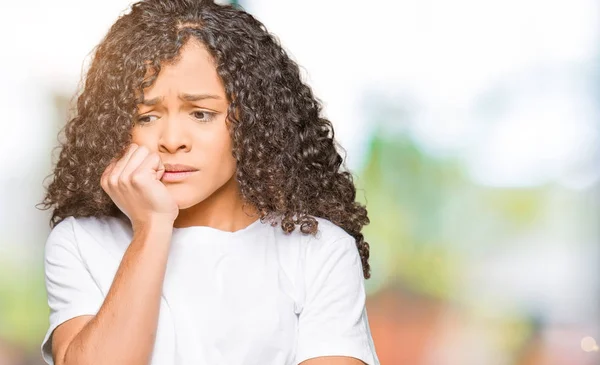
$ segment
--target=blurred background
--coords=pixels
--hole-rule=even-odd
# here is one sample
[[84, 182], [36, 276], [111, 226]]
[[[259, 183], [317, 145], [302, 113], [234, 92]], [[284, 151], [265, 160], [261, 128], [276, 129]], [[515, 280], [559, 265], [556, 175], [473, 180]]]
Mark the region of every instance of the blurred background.
[[[600, 142], [600, 3], [593, 0], [374, 0], [370, 1], [280, 0], [244, 0], [239, 4], [266, 24], [302, 68], [303, 75], [325, 105], [326, 115], [334, 122], [336, 136], [347, 152], [347, 165], [355, 173], [359, 199], [368, 205], [371, 223], [364, 232], [371, 247], [372, 278], [367, 280], [369, 317], [378, 354], [382, 365], [600, 365], [600, 268], [599, 231]], [[43, 274], [43, 247], [49, 231], [49, 213], [34, 208], [44, 195], [42, 181], [51, 171], [53, 149], [92, 50], [118, 16], [128, 9], [129, 0], [37, 0], [25, 2], [5, 1], [0, 4], [0, 154], [0, 365], [42, 364], [39, 347], [49, 321]]]

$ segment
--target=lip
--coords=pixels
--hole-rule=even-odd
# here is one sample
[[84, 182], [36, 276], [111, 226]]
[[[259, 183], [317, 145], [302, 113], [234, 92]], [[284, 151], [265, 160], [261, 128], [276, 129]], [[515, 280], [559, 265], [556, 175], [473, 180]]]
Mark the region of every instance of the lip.
[[189, 172], [198, 171], [198, 169], [192, 166], [181, 164], [176, 164], [164, 163], [165, 171], [166, 172]]
[[161, 179], [162, 182], [179, 182], [184, 180], [191, 175], [192, 175], [198, 172], [198, 170], [194, 171], [190, 171], [170, 172], [164, 172], [164, 173]]
[[200, 171], [196, 168], [191, 166], [180, 164], [174, 164], [164, 163], [165, 171], [161, 179], [162, 182], [169, 183], [179, 182], [184, 180], [191, 175], [192, 175]]

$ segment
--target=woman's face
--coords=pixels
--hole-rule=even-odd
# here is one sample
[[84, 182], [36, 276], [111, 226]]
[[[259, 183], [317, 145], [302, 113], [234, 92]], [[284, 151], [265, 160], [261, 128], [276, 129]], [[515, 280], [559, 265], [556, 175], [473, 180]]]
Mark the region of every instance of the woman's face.
[[162, 180], [178, 204], [180, 209], [185, 209], [200, 203], [218, 191], [235, 190], [236, 185], [234, 177], [236, 162], [232, 155], [232, 143], [226, 122], [228, 104], [223, 83], [217, 73], [212, 56], [199, 42], [191, 41], [182, 48], [179, 60], [173, 64], [163, 65], [155, 83], [144, 91], [144, 103], [138, 106], [139, 117], [132, 131], [132, 142], [144, 146], [159, 154], [164, 164], [178, 164], [187, 165], [198, 170], [182, 178], [173, 174], [166, 174]]

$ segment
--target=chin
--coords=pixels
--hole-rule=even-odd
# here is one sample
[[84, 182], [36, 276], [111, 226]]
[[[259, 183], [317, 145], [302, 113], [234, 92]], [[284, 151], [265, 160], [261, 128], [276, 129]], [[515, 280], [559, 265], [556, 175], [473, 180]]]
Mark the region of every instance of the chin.
[[190, 195], [185, 195], [181, 196], [174, 196], [174, 198], [180, 210], [187, 209], [203, 201], [204, 199]]
[[180, 186], [176, 187], [171, 185], [168, 189], [178, 206], [180, 210], [189, 208], [205, 200], [205, 197], [196, 190], [188, 187]]
[[198, 203], [187, 201], [177, 201], [177, 204], [179, 208], [179, 210], [184, 210], [189, 208], [197, 204]]

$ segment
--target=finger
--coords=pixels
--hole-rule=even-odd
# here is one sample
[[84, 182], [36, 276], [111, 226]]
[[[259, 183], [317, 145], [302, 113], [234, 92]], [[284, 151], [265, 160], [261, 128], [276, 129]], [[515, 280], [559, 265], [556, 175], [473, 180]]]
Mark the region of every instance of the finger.
[[109, 177], [111, 174], [117, 160], [116, 158], [113, 158], [106, 167], [103, 172], [101, 176], [100, 182], [102, 187], [106, 190], [105, 188], [107, 185]]
[[104, 170], [103, 174], [102, 175], [107, 177], [110, 175], [119, 159], [118, 157], [115, 157], [111, 159]]
[[[160, 180], [160, 178], [164, 172], [164, 167], [160, 158], [158, 154], [153, 153], [148, 155], [136, 169], [132, 172], [131, 177], [132, 184], [138, 185], [139, 181], [149, 175], [153, 178]], [[159, 171], [162, 171], [159, 176], [158, 173]]]
[[133, 154], [139, 147], [136, 143], [132, 143], [128, 148], [126, 152], [123, 157], [122, 157], [116, 161], [110, 173], [110, 177], [111, 176], [115, 179], [116, 179], [121, 175], [122, 171], [128, 162], [130, 158]]
[[161, 180], [165, 172], [165, 168], [162, 162], [162, 159], [158, 155], [157, 153], [158, 160], [158, 164], [152, 166], [153, 168], [156, 167], [156, 178], [157, 180]]
[[150, 153], [150, 151], [144, 146], [139, 146], [133, 153], [128, 160], [126, 165], [121, 172], [119, 180], [123, 182], [129, 182], [131, 174], [138, 168]]

